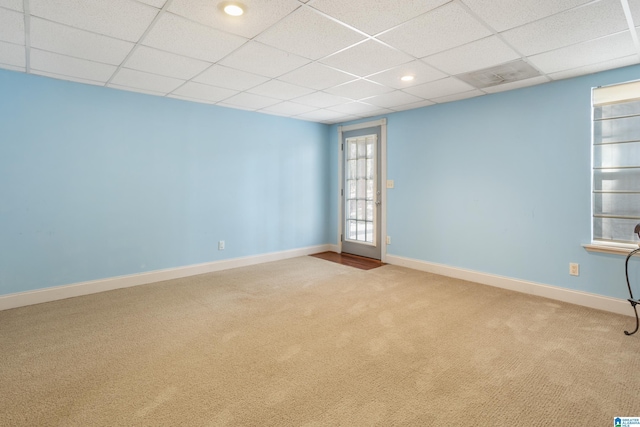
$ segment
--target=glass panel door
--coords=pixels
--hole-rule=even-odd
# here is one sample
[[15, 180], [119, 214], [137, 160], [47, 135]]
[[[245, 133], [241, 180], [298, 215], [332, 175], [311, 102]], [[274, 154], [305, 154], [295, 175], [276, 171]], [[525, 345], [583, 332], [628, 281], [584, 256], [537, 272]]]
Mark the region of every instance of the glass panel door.
[[346, 153], [345, 166], [345, 240], [363, 244], [376, 245], [376, 219], [377, 213], [376, 204], [379, 193], [377, 186], [377, 134], [345, 138], [345, 149]]
[[341, 131], [341, 149], [343, 176], [340, 212], [341, 210], [341, 252], [380, 260], [382, 256], [382, 193], [381, 178], [383, 174], [381, 156], [382, 131], [383, 127], [379, 125], [373, 125]]

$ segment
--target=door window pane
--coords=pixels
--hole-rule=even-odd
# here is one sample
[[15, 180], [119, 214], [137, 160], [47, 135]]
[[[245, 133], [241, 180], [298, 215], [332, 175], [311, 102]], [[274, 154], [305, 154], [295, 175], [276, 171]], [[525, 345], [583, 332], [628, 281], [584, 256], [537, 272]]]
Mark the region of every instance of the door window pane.
[[366, 222], [366, 239], [368, 242], [372, 242], [373, 240], [373, 223], [371, 222]]
[[363, 179], [359, 179], [357, 182], [357, 190], [356, 195], [357, 199], [365, 199], [366, 197], [366, 192], [367, 180]]
[[357, 162], [357, 160], [350, 160], [346, 163], [348, 163], [347, 174], [347, 179], [355, 179], [357, 178], [356, 174], [357, 172], [356, 168]]
[[347, 233], [349, 241], [350, 240], [357, 240], [357, 238], [356, 221], [347, 221], [347, 227], [348, 233]]
[[357, 181], [353, 180], [348, 180], [347, 183], [347, 198], [350, 199], [354, 199], [358, 196], [356, 196]]
[[349, 200], [347, 201], [348, 211], [347, 209], [348, 215], [348, 219], [356, 219], [357, 217], [357, 201], [355, 200]]

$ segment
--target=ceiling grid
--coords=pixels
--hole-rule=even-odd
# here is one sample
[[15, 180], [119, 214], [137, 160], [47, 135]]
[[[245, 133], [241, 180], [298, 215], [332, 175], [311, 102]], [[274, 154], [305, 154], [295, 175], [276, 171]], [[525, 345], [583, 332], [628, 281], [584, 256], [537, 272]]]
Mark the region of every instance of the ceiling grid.
[[0, 68], [106, 87], [325, 123], [334, 123], [469, 98], [640, 63], [640, 44], [635, 23], [640, 22], [640, 0], [356, 0], [239, 0], [246, 10], [242, 17], [225, 16], [219, 0], [0, 0]]
[[119, 64], [116, 70], [109, 79], [106, 83], [107, 86], [111, 83], [116, 75], [121, 69], [123, 65], [129, 60], [136, 51], [140, 45], [140, 44], [154, 27], [160, 18], [171, 4], [173, 0], [167, 0], [164, 5], [156, 15], [152, 22], [147, 28], [131, 50], [120, 65]]

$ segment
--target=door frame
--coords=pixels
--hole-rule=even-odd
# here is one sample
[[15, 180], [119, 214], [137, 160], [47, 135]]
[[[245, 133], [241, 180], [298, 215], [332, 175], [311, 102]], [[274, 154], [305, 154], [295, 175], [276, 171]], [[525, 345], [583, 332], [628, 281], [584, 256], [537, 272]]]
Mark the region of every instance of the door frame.
[[381, 139], [380, 144], [380, 157], [381, 175], [380, 179], [381, 183], [381, 210], [380, 214], [381, 230], [379, 238], [381, 243], [381, 261], [386, 263], [387, 243], [387, 191], [387, 123], [387, 119], [383, 118], [378, 120], [338, 127], [338, 180], [339, 184], [338, 195], [338, 232], [337, 236], [338, 248], [338, 253], [342, 253], [342, 238], [344, 231], [344, 158], [343, 133], [354, 130], [380, 126]]

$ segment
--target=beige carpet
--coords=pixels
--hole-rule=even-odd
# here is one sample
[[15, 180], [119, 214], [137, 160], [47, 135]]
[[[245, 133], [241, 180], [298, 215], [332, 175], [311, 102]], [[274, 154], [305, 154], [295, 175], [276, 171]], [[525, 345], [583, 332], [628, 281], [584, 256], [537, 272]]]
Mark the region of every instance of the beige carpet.
[[0, 312], [0, 426], [223, 426], [227, 425], [258, 426], [402, 426], [612, 426], [614, 416], [640, 416], [640, 336], [626, 337], [622, 330], [631, 327], [634, 319], [388, 265], [367, 272], [310, 257], [304, 257]]

